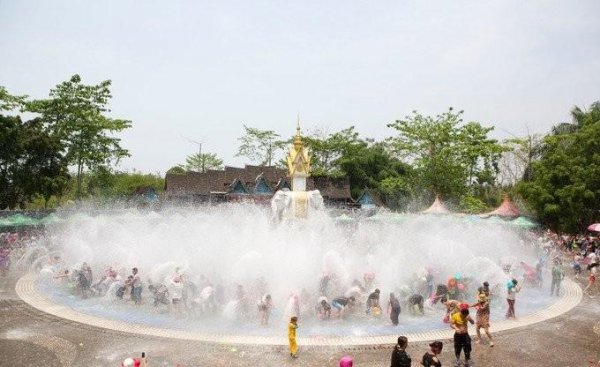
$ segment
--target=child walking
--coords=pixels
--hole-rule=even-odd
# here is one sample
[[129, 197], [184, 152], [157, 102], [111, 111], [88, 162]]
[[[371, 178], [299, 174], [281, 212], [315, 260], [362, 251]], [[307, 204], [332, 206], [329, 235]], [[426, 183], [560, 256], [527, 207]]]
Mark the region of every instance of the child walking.
[[298, 348], [296, 340], [296, 330], [298, 327], [297, 323], [298, 317], [294, 316], [290, 318], [290, 322], [288, 325], [288, 336], [289, 342], [290, 354], [292, 358], [297, 358], [297, 352]]

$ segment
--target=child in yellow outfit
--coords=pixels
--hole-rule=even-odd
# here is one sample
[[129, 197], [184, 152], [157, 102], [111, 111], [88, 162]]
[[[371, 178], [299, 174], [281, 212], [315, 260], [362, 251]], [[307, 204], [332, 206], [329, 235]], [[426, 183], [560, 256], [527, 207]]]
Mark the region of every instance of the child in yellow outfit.
[[290, 318], [290, 322], [288, 325], [288, 334], [289, 342], [290, 354], [292, 358], [297, 358], [297, 353], [298, 347], [296, 341], [296, 330], [298, 327], [297, 322], [298, 318], [295, 316]]

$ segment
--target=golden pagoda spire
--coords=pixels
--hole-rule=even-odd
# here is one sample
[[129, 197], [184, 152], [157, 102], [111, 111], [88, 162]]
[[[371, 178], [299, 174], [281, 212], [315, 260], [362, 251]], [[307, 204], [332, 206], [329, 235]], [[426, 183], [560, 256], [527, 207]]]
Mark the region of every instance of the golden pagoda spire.
[[288, 156], [287, 154], [288, 173], [290, 177], [294, 176], [296, 174], [300, 174], [308, 176], [310, 169], [310, 158], [308, 152], [308, 148], [305, 147], [302, 139], [299, 114], [298, 113], [297, 120], [297, 124], [296, 133], [294, 137], [293, 142], [289, 149]]
[[303, 144], [300, 126], [300, 120], [299, 115], [298, 113], [297, 122], [296, 134], [293, 140], [293, 146], [296, 152], [298, 152], [303, 148]]

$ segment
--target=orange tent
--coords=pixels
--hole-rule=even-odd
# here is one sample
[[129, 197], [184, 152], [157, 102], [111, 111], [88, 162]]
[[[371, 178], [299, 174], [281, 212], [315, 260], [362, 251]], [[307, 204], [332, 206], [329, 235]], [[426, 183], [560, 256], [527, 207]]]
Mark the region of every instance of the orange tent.
[[489, 216], [512, 217], [518, 217], [521, 215], [520, 211], [511, 199], [507, 195], [504, 199], [502, 203], [498, 208], [491, 212], [483, 214], [483, 216]]
[[440, 199], [436, 194], [436, 198], [432, 205], [427, 209], [421, 212], [421, 213], [428, 214], [449, 214], [450, 212], [443, 203]]

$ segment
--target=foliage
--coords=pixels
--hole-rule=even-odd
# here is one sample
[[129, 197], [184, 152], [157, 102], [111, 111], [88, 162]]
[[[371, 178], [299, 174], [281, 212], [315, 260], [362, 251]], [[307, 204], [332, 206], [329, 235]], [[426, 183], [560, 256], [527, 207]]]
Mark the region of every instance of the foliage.
[[499, 168], [498, 183], [504, 187], [510, 187], [522, 180], [527, 181], [531, 180], [532, 170], [532, 163], [538, 159], [541, 155], [543, 147], [543, 137], [538, 134], [530, 134], [524, 137], [516, 137], [504, 140], [503, 144], [506, 148], [499, 162]]
[[0, 115], [0, 207], [13, 209], [18, 206], [22, 207], [34, 197], [39, 195], [47, 202], [52, 195], [62, 195], [67, 185], [68, 173], [66, 162], [61, 154], [62, 146], [60, 141], [46, 131], [39, 119], [22, 122], [20, 116], [13, 117]]
[[144, 187], [152, 187], [156, 192], [160, 192], [164, 191], [164, 180], [159, 174], [146, 174], [138, 172], [125, 172], [119, 171], [113, 172], [102, 168], [89, 174], [88, 185], [88, 194], [96, 197], [115, 198], [128, 198], [134, 193], [136, 189]]
[[238, 139], [240, 142], [239, 150], [236, 156], [242, 156], [248, 158], [251, 162], [255, 162], [264, 165], [271, 166], [278, 151], [282, 150], [286, 146], [286, 141], [281, 140], [280, 135], [271, 130], [261, 130], [243, 125], [244, 129], [244, 135]]
[[486, 212], [490, 209], [481, 199], [475, 196], [469, 195], [464, 195], [460, 200], [459, 206], [460, 210], [466, 213], [476, 214], [480, 214]]
[[187, 173], [186, 169], [181, 166], [173, 166], [175, 167], [171, 167], [168, 171], [167, 169], [166, 175], [183, 175]]
[[319, 176], [329, 176], [336, 177], [341, 176], [345, 173], [341, 170], [340, 163], [340, 159], [345, 155], [350, 154], [364, 145], [366, 142], [359, 138], [359, 134], [354, 129], [354, 125], [338, 132], [327, 135], [322, 132], [318, 132], [305, 137], [304, 140], [311, 153], [311, 165], [313, 174]]
[[0, 112], [5, 111], [12, 111], [17, 109], [21, 109], [24, 105], [27, 96], [16, 96], [9, 94], [5, 87], [0, 86]]
[[187, 171], [206, 172], [206, 170], [219, 170], [223, 168], [223, 160], [218, 157], [215, 153], [198, 153], [190, 155], [186, 158], [186, 164], [180, 167]]
[[397, 135], [388, 140], [397, 155], [412, 164], [415, 170], [414, 185], [422, 190], [419, 194], [433, 198], [436, 194], [446, 198], [459, 198], [468, 193], [473, 186], [493, 185], [498, 169], [497, 162], [505, 148], [494, 139], [487, 136], [494, 129], [482, 127], [478, 122], [469, 122], [464, 125], [461, 116], [464, 111], [454, 112], [451, 107], [448, 111], [434, 117], [423, 115], [415, 111], [411, 115], [387, 125], [397, 131]]
[[[339, 160], [339, 166], [343, 173], [349, 177], [351, 189], [353, 197], [358, 197], [365, 188], [371, 188], [377, 190], [377, 192], [384, 196], [384, 202], [389, 197], [390, 202], [398, 203], [409, 196], [411, 191], [403, 181], [405, 181], [410, 172], [410, 167], [399, 160], [391, 156], [383, 143], [368, 144], [366, 141], [361, 144], [352, 146], [352, 148], [345, 151], [343, 156]], [[381, 190], [381, 182], [387, 179], [386, 183], [385, 190]]]
[[[578, 113], [574, 116], [573, 130], [562, 129], [559, 133], [556, 129], [544, 139], [544, 147], [539, 161], [532, 163], [532, 179], [528, 182], [524, 181], [519, 184], [519, 191], [544, 224], [554, 229], [567, 232], [573, 232], [583, 230], [589, 224], [600, 219], [599, 207], [600, 209], [600, 103], [596, 102], [591, 107], [584, 115]], [[581, 111], [578, 107], [574, 111]]]
[[[81, 197], [86, 199], [91, 202], [100, 203], [108, 202], [113, 203], [120, 201], [124, 203], [132, 197], [138, 188], [151, 187], [158, 193], [164, 192], [164, 178], [159, 174], [147, 174], [134, 171], [133, 172], [113, 171], [104, 167], [100, 167], [93, 171], [87, 171], [82, 174], [81, 181]], [[49, 205], [53, 207], [63, 205], [77, 199], [77, 182], [76, 178], [71, 178], [67, 183], [67, 187], [61, 197], [52, 196], [48, 201]], [[30, 208], [37, 208], [41, 206], [38, 198], [34, 198], [33, 202], [26, 207]]]
[[575, 106], [571, 109], [570, 113], [572, 121], [570, 123], [566, 122], [562, 122], [556, 125], [552, 129], [552, 134], [555, 135], [569, 134], [575, 132], [584, 127], [595, 123], [600, 120], [600, 101], [595, 101], [597, 102], [592, 103], [588, 110], [583, 110], [579, 107]]
[[[508, 139], [501, 144], [489, 136], [493, 129], [476, 122], [462, 122], [463, 111], [456, 112], [452, 109], [434, 117], [415, 113], [388, 125], [397, 134], [383, 142], [362, 138], [353, 126], [330, 134], [317, 132], [303, 138], [310, 149], [314, 176], [348, 177], [352, 194], [356, 199], [367, 187], [377, 194], [389, 208], [404, 209], [415, 198], [433, 199], [436, 193], [468, 213], [480, 213], [497, 206], [504, 190], [516, 190], [545, 225], [557, 230], [571, 232], [582, 230], [590, 223], [600, 220], [600, 102], [594, 102], [587, 110], [575, 106], [571, 111], [571, 121], [558, 123], [546, 137], [530, 135]], [[51, 90], [48, 99], [29, 101], [27, 96], [13, 96], [0, 85], [0, 208], [57, 206], [72, 199], [85, 197], [93, 201], [129, 200], [138, 188], [150, 186], [159, 192], [164, 191], [164, 179], [158, 174], [113, 171], [111, 165], [129, 154], [121, 145], [117, 134], [131, 126], [131, 121], [109, 117], [110, 80], [94, 85], [84, 85], [77, 74]], [[275, 131], [245, 127], [237, 155], [259, 164], [269, 165], [280, 162], [278, 154], [287, 144]], [[185, 174], [186, 170], [221, 169], [223, 161], [214, 154], [206, 153], [188, 156], [185, 165], [173, 167], [166, 174]], [[19, 116], [11, 116], [16, 113], [31, 112], [39, 115], [28, 121]], [[76, 168], [75, 178], [69, 175], [68, 166]]]
[[110, 91], [111, 80], [103, 81], [96, 85], [84, 85], [78, 75], [74, 75], [67, 81], [63, 82], [50, 91], [49, 99], [37, 100], [26, 103], [26, 110], [40, 114], [42, 120], [51, 131], [59, 138], [65, 149], [65, 157], [68, 163], [76, 167], [77, 189], [77, 198], [81, 198], [81, 179], [84, 169], [95, 169], [102, 166], [107, 166], [111, 163], [129, 155], [127, 150], [121, 147], [119, 138], [115, 137], [114, 134], [130, 127], [132, 123], [127, 120], [111, 118], [106, 115], [110, 110], [106, 107], [112, 97]]
[[395, 175], [383, 178], [379, 183], [379, 192], [381, 195], [386, 206], [393, 209], [405, 209], [409, 204], [413, 194], [412, 186], [410, 180], [410, 176]]

